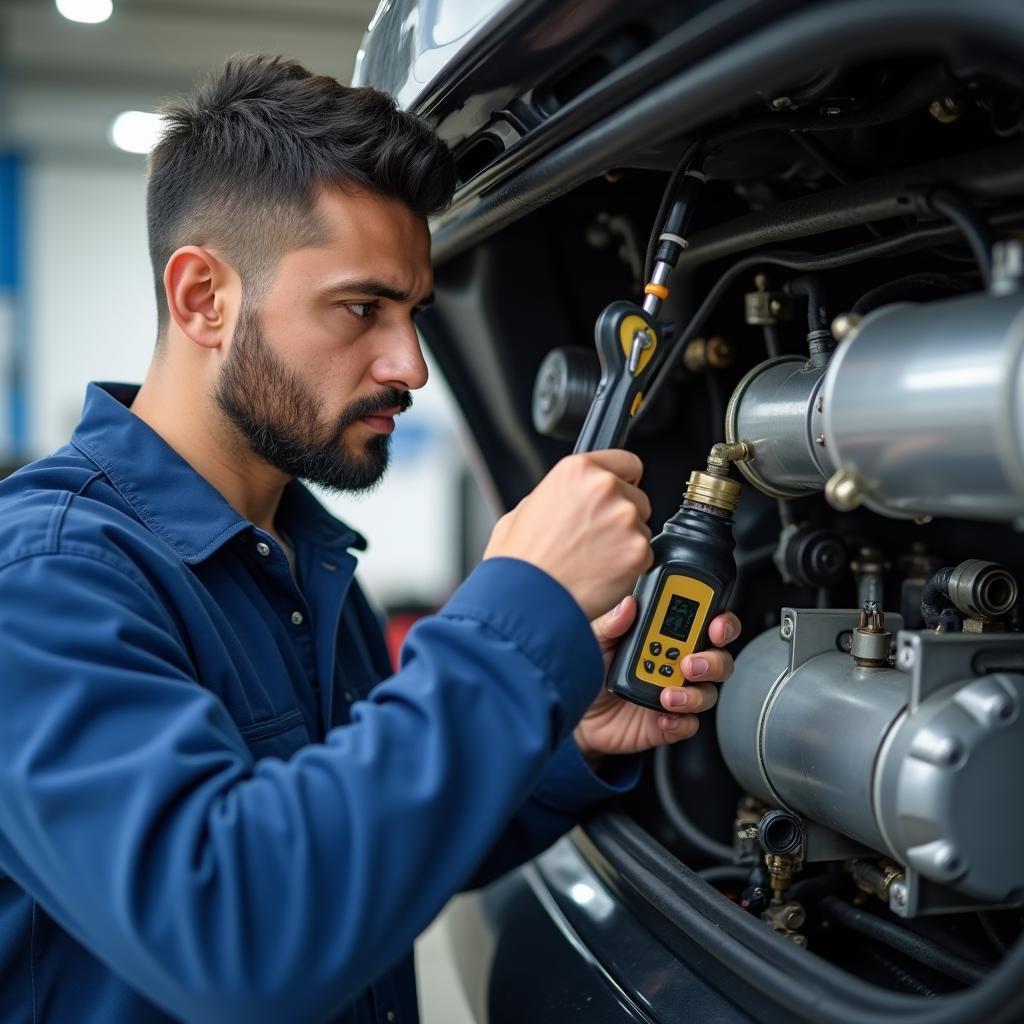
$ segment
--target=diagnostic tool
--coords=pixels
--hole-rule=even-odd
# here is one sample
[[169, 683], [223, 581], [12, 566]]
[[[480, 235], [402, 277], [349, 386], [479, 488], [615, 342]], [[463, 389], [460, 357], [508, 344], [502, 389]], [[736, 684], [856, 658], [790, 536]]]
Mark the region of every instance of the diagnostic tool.
[[707, 471], [691, 473], [681, 507], [665, 524], [663, 530], [652, 542], [654, 566], [638, 583], [633, 593], [638, 603], [637, 619], [629, 632], [621, 639], [607, 679], [607, 689], [635, 703], [661, 711], [660, 694], [662, 687], [684, 683], [679, 662], [687, 655], [708, 646], [707, 630], [712, 619], [727, 607], [736, 576], [732, 513], [737, 505], [741, 485], [727, 476], [730, 462], [747, 455], [746, 444], [716, 445], [709, 456]]
[[[747, 444], [716, 444], [709, 456], [706, 470], [691, 473], [682, 505], [652, 542], [654, 566], [634, 588], [639, 612], [632, 628], [620, 641], [606, 684], [609, 690], [637, 704], [660, 710], [661, 688], [684, 682], [680, 666], [681, 658], [707, 645], [707, 628], [714, 617], [726, 608], [736, 575], [732, 515], [739, 498], [740, 484], [728, 477], [731, 462], [749, 457]], [[691, 167], [670, 185], [668, 213], [652, 238], [653, 269], [644, 290], [643, 307], [624, 301], [611, 303], [601, 314], [595, 326], [595, 341], [601, 364], [601, 378], [574, 449], [577, 453], [622, 446], [632, 418], [643, 405], [645, 391], [665, 356], [659, 349], [663, 327], [655, 318], [669, 293], [667, 282], [687, 242], [684, 236], [705, 177], [700, 170]]]

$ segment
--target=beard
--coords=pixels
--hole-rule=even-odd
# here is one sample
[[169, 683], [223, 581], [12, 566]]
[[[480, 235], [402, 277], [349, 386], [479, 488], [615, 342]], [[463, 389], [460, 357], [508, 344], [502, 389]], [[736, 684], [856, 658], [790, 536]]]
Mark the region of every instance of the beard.
[[348, 428], [363, 417], [397, 409], [404, 411], [412, 405], [411, 393], [390, 387], [349, 403], [332, 423], [323, 424], [322, 403], [311, 395], [296, 373], [283, 364], [266, 342], [257, 309], [242, 308], [230, 352], [222, 368], [214, 392], [215, 401], [252, 452], [281, 471], [335, 491], [363, 491], [375, 485], [386, 470], [390, 456], [390, 435], [380, 434], [368, 438], [359, 454], [346, 451], [344, 435]]

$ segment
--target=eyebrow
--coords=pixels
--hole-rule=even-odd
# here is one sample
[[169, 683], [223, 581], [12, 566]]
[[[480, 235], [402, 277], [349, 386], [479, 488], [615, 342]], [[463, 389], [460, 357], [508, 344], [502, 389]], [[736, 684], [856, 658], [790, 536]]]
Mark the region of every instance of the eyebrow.
[[[401, 303], [407, 303], [412, 301], [409, 293], [376, 279], [353, 279], [337, 281], [323, 289], [323, 294], [327, 296], [345, 293], [350, 294], [354, 293], [382, 298]], [[434, 294], [432, 290], [430, 293], [413, 303], [416, 309], [422, 309], [432, 304], [434, 300]]]

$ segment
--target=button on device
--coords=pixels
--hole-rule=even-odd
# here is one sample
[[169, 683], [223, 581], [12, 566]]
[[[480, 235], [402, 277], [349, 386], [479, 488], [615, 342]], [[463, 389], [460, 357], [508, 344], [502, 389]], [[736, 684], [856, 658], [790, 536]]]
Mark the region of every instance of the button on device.
[[662, 650], [662, 643], [655, 641], [649, 644], [649, 650], [652, 655], [657, 656], [661, 654]]
[[672, 666], [667, 664], [663, 664], [659, 669], [659, 673], [663, 676], [668, 677], [672, 677], [674, 674], [674, 670]]
[[294, 625], [299, 626], [304, 622], [304, 618], [303, 614], [299, 611], [294, 611], [291, 615], [291, 621]]
[[265, 557], [269, 556], [271, 551], [270, 547], [266, 542], [257, 542], [256, 549], [259, 555]]
[[655, 665], [653, 661], [648, 659], [643, 662], [644, 668], [647, 672], [652, 673], [655, 671]]
[[670, 660], [674, 660], [678, 659], [681, 651], [677, 648], [673, 647], [668, 649], [665, 653], [665, 657]]

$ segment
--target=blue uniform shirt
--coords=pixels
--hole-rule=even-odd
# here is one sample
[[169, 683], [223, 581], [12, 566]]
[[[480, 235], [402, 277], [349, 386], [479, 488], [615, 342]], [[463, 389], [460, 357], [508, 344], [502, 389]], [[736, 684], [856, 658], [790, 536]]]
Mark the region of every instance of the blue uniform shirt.
[[479, 566], [439, 613], [416, 625], [403, 648], [401, 669], [392, 675], [378, 623], [353, 577], [360, 537], [327, 514], [300, 483], [286, 489], [277, 523], [294, 542], [299, 586], [275, 540], [238, 515], [216, 491], [129, 409], [135, 388], [91, 385], [82, 421], [68, 446], [0, 483], [0, 1019], [6, 1022], [293, 1021], [414, 1022], [417, 1015], [411, 944], [452, 894], [520, 863], [567, 829], [586, 805], [634, 782], [635, 762], [624, 762], [611, 782], [589, 772], [571, 739], [571, 729], [599, 688], [603, 666], [587, 621], [565, 589], [526, 562], [496, 558]]

